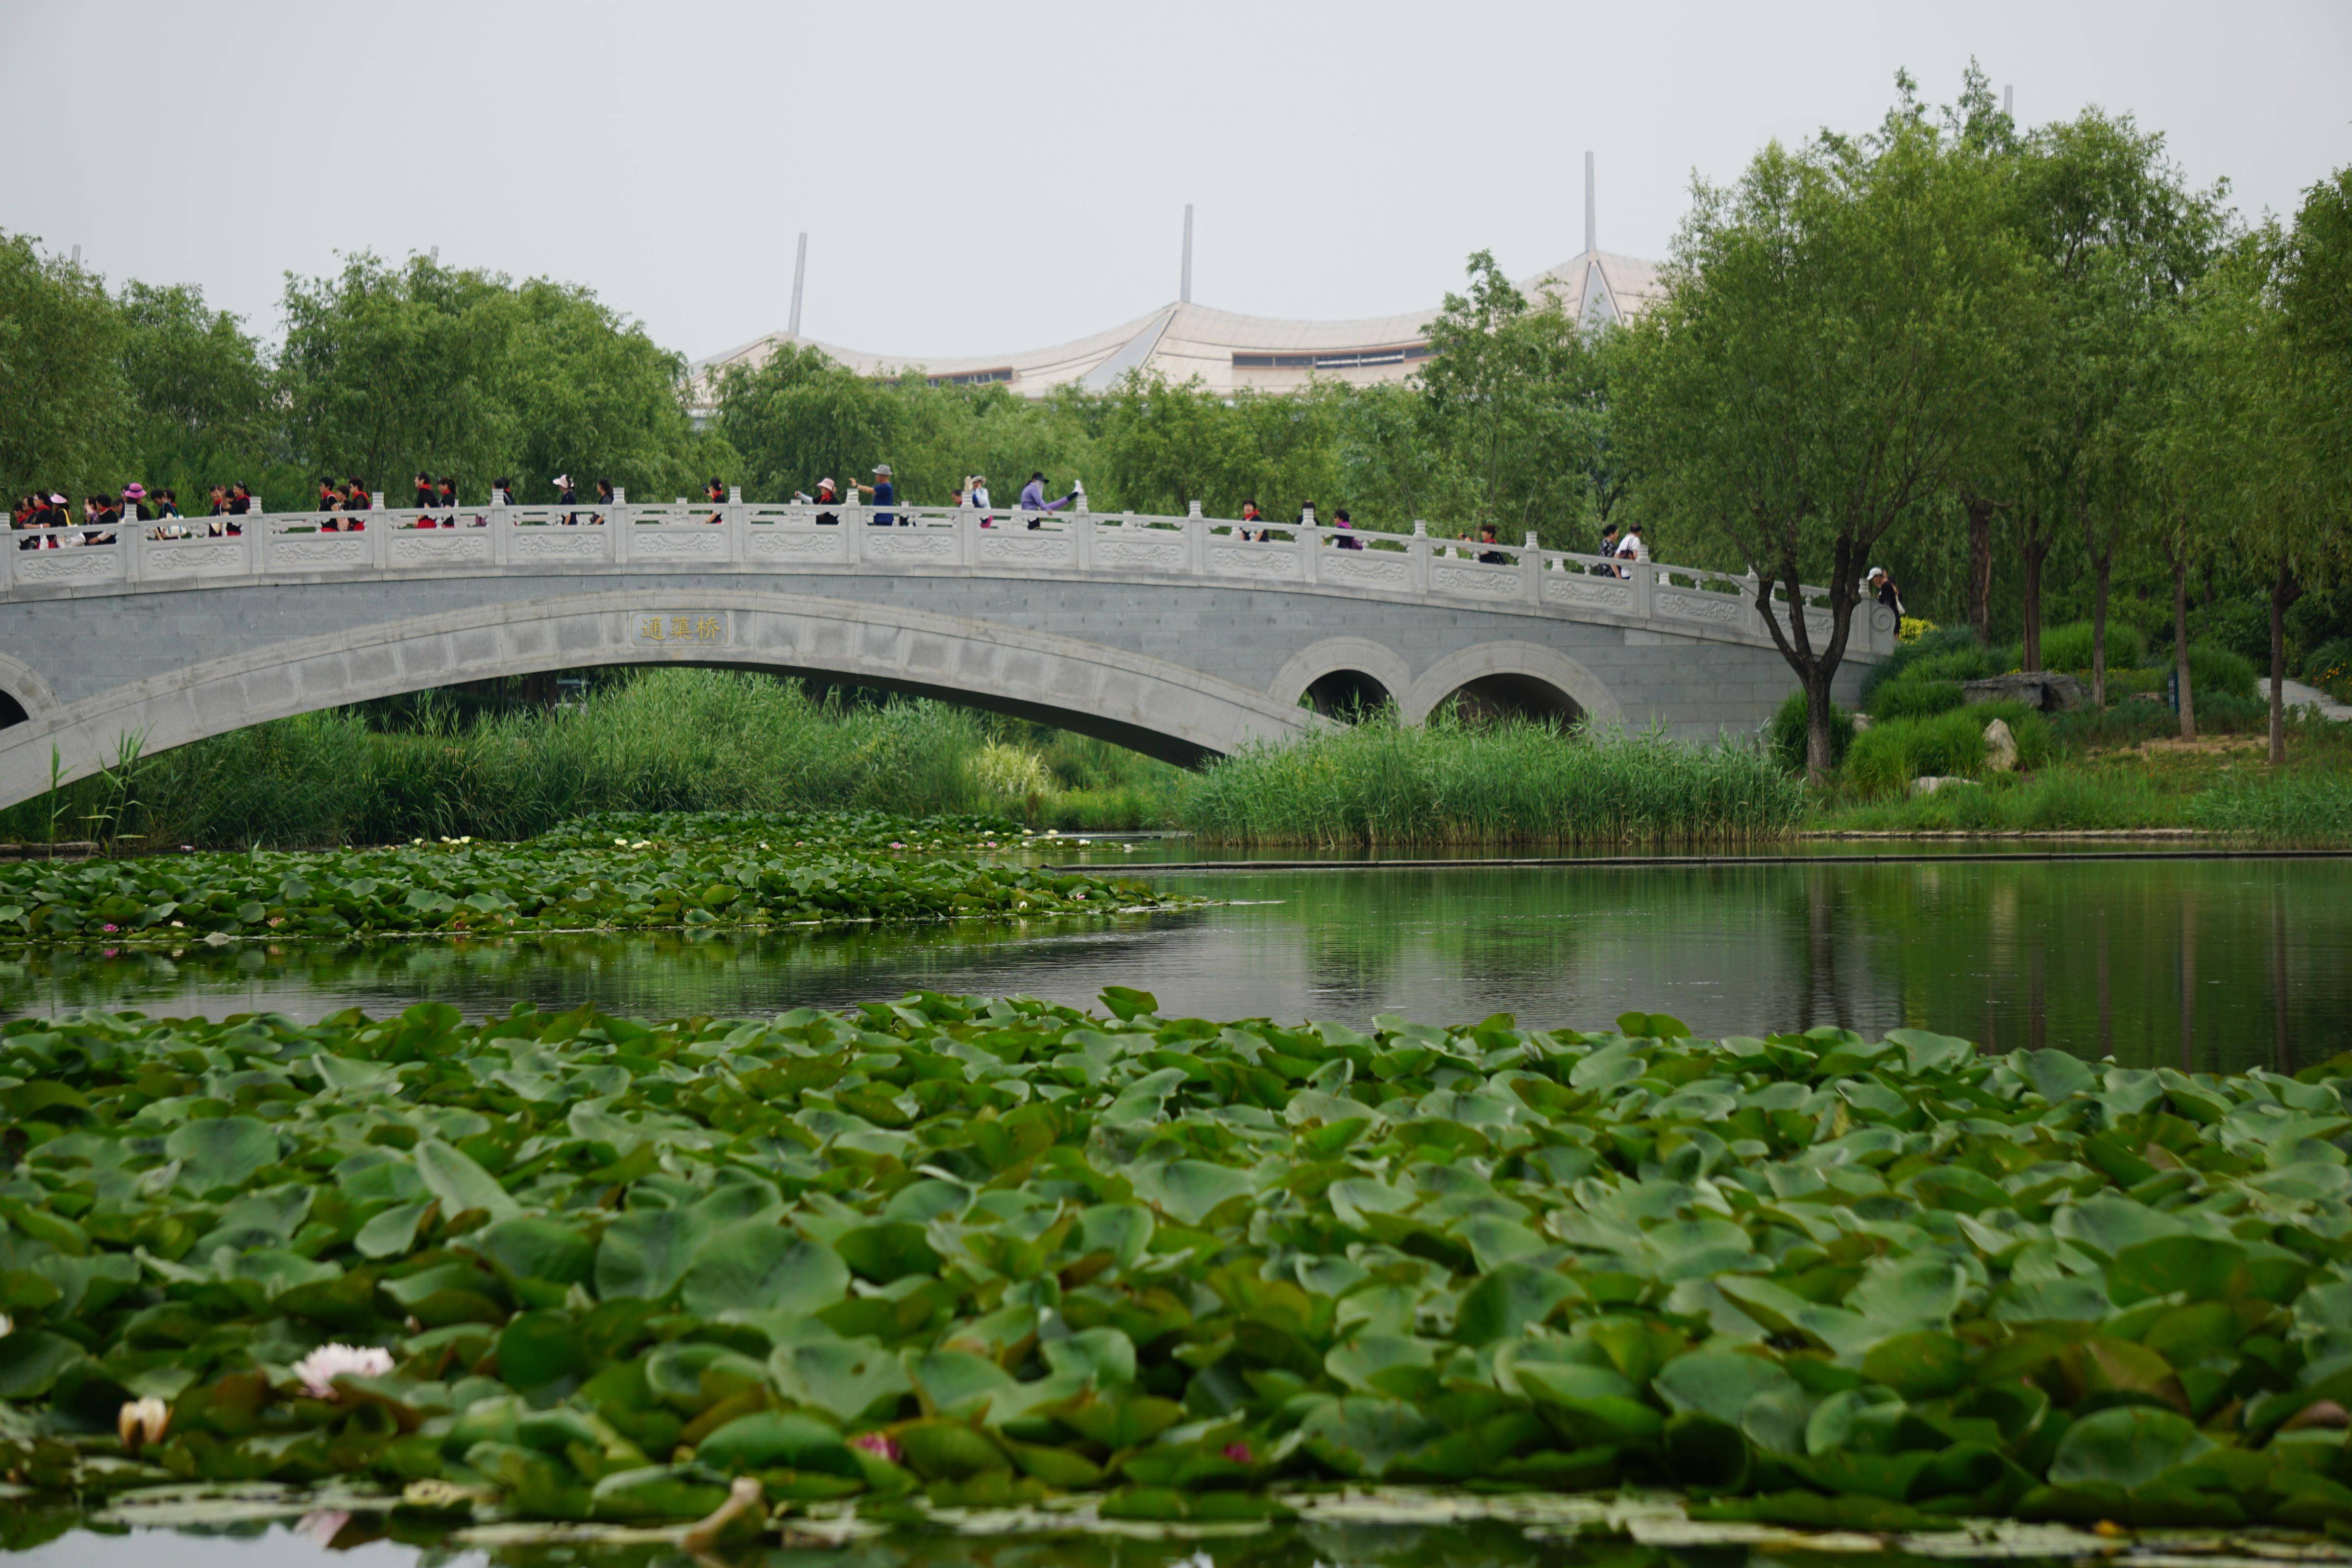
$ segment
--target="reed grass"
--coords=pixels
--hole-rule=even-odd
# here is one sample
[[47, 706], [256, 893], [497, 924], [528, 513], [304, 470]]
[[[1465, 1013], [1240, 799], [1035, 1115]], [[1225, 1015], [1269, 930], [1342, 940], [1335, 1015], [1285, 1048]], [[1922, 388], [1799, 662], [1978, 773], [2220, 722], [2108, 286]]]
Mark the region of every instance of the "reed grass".
[[[812, 700], [798, 684], [749, 673], [680, 668], [656, 670], [602, 688], [571, 709], [510, 710], [463, 724], [425, 704], [410, 730], [379, 731], [353, 710], [329, 710], [253, 727], [142, 760], [124, 830], [160, 845], [315, 847], [465, 836], [515, 840], [588, 811], [875, 807], [911, 814], [1019, 809], [982, 779], [973, 763], [994, 738], [987, 716], [941, 703], [898, 700], [879, 706]], [[48, 806], [38, 799], [0, 814], [0, 838], [38, 839]], [[97, 800], [95, 780], [67, 792]]]
[[2341, 844], [2352, 840], [2352, 773], [2311, 771], [2273, 777], [2231, 776], [2190, 799], [2184, 813], [2188, 825], [2211, 831], [2242, 836], [2277, 845]]
[[1651, 733], [1561, 731], [1523, 720], [1472, 724], [1440, 714], [1422, 728], [1401, 727], [1386, 715], [1285, 744], [1250, 746], [1204, 769], [1184, 796], [1182, 823], [1203, 841], [1244, 845], [1377, 846], [1454, 844], [1730, 842], [1775, 837], [1792, 830], [1805, 807], [1805, 789], [1754, 746], [1687, 747]]

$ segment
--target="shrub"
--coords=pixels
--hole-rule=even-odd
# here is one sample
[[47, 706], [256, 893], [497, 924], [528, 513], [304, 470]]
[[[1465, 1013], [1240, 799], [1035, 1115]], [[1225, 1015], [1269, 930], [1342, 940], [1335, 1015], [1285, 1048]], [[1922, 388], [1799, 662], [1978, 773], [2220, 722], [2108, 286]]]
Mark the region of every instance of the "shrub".
[[2337, 637], [2316, 646], [2301, 664], [2302, 679], [2315, 684], [2337, 683], [2352, 677], [2352, 638]]
[[1964, 698], [1959, 685], [1950, 681], [1912, 678], [1889, 681], [1878, 687], [1867, 705], [1874, 721], [1886, 721], [1931, 716], [1960, 706]]
[[[1768, 747], [1783, 770], [1790, 773], [1803, 773], [1807, 765], [1808, 736], [1808, 707], [1805, 694], [1800, 688], [1782, 701], [1767, 726]], [[1841, 766], [1856, 735], [1852, 713], [1832, 704], [1831, 718], [1832, 767]]]
[[[1880, 686], [1920, 670], [1923, 665], [1947, 655], [1981, 649], [1971, 627], [1962, 625], [1929, 628], [1918, 636], [1900, 641], [1889, 657], [1871, 668], [1864, 679], [1862, 694], [1864, 702]], [[1975, 677], [1954, 677], [1937, 671], [1931, 679], [1969, 679]]]
[[1906, 793], [1914, 779], [1928, 775], [1980, 776], [1985, 760], [1984, 731], [1994, 718], [2006, 721], [2017, 742], [2021, 768], [2036, 768], [2048, 759], [2052, 746], [2050, 724], [2039, 711], [2014, 701], [1970, 705], [1933, 715], [1876, 723], [1856, 737], [1843, 770], [1846, 781], [1859, 793], [1871, 797]]
[[1922, 658], [1914, 663], [1907, 673], [1913, 679], [1958, 682], [1984, 679], [2000, 672], [2008, 666], [2000, 660], [1995, 651], [1977, 646], [1949, 650]]
[[2204, 700], [2208, 694], [2223, 697], [2252, 698], [2256, 694], [2257, 674], [2253, 662], [2228, 649], [2202, 644], [2192, 644], [2189, 653], [2189, 667], [2194, 698], [2197, 701], [2200, 721], [2204, 716]]
[[[2055, 671], [2088, 671], [2093, 663], [2093, 626], [2086, 619], [2044, 630], [2042, 639], [2042, 668]], [[2110, 668], [2137, 667], [2145, 659], [2146, 640], [2137, 629], [2111, 619], [2107, 627], [2107, 663]]]

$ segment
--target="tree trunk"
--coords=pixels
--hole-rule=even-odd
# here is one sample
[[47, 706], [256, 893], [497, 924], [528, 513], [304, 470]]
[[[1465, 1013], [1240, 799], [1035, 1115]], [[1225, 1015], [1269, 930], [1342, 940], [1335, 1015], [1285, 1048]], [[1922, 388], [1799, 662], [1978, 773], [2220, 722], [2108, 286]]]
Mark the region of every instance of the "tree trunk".
[[1994, 506], [1990, 500], [1971, 497], [1967, 503], [1969, 554], [1966, 596], [1968, 618], [1980, 643], [1990, 645], [1990, 586], [1991, 568], [1990, 532]]
[[2041, 658], [2041, 595], [2042, 569], [2051, 543], [2040, 535], [2040, 515], [2030, 514], [2021, 552], [2024, 568], [2022, 614], [2023, 617], [2020, 669], [2037, 672], [2042, 668]]
[[2284, 678], [2284, 616], [2301, 593], [2284, 552], [2280, 552], [2269, 604], [2270, 678], [2269, 763], [2272, 767], [2283, 767], [2285, 762], [2283, 686]]
[[2192, 742], [2197, 739], [2192, 686], [2190, 677], [2187, 625], [2187, 549], [2185, 541], [2178, 542], [2174, 558], [2174, 637], [2176, 654], [2176, 683], [2178, 694], [2179, 735], [2181, 740]]
[[1808, 701], [1807, 767], [1809, 781], [1820, 784], [1836, 763], [1832, 720], [1831, 673], [1818, 669], [1805, 683]]
[[2112, 552], [2105, 552], [2095, 556], [2095, 594], [2093, 625], [2092, 703], [2095, 711], [2106, 706], [2106, 634], [2110, 584], [2112, 573]]

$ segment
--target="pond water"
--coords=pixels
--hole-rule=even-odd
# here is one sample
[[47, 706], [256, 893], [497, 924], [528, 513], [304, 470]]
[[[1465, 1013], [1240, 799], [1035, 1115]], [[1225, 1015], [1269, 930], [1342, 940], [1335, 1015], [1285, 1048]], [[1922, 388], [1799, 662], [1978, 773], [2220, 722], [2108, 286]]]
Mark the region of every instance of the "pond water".
[[[1162, 886], [1226, 902], [1183, 912], [1091, 921], [752, 933], [538, 936], [478, 940], [12, 954], [0, 959], [0, 1011], [11, 1016], [107, 1005], [173, 1016], [274, 1010], [309, 1020], [353, 1005], [379, 1015], [426, 999], [454, 1003], [470, 1016], [505, 1012], [517, 1002], [642, 1016], [765, 1014], [804, 1004], [838, 1006], [926, 988], [961, 994], [1023, 992], [1084, 1005], [1109, 984], [1152, 991], [1167, 1014], [1367, 1021], [1384, 1014], [1438, 1023], [1509, 1012], [1524, 1025], [1601, 1026], [1630, 1008], [1673, 1013], [1703, 1037], [1837, 1024], [1873, 1035], [1903, 1025], [1965, 1036], [1992, 1049], [2051, 1047], [2132, 1064], [2213, 1070], [2305, 1066], [2352, 1047], [2352, 858], [1992, 860], [1963, 855], [1907, 859], [1860, 854], [1815, 861], [1158, 872]], [[1191, 851], [1173, 843], [1121, 858], [1135, 863]]]

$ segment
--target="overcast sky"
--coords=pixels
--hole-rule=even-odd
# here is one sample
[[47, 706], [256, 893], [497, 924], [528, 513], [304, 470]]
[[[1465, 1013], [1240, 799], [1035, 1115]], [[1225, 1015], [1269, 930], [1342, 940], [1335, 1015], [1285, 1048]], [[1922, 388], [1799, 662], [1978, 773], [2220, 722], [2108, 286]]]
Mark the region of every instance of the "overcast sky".
[[1581, 154], [1597, 153], [1602, 248], [1663, 257], [1696, 174], [1724, 181], [1766, 140], [1873, 124], [1907, 67], [1933, 102], [1949, 100], [1971, 55], [2032, 122], [2096, 104], [2160, 130], [2195, 182], [2227, 176], [2242, 211], [2293, 210], [2300, 190], [2352, 159], [2352, 4], [2333, 0], [1853, 4], [111, 4], [0, 0], [0, 55], [13, 85], [49, 84], [0, 117], [0, 226], [71, 247], [108, 278], [190, 282], [274, 339], [285, 272], [320, 273], [356, 248], [583, 282], [688, 355], [708, 355], [786, 324], [796, 233], [811, 235], [803, 331], [858, 349], [945, 357], [1043, 346], [1138, 316], [1176, 296], [1182, 205], [1196, 205], [1195, 300], [1247, 313], [1321, 318], [1385, 314], [1433, 305], [1480, 247], [1523, 277], [1581, 248]]

